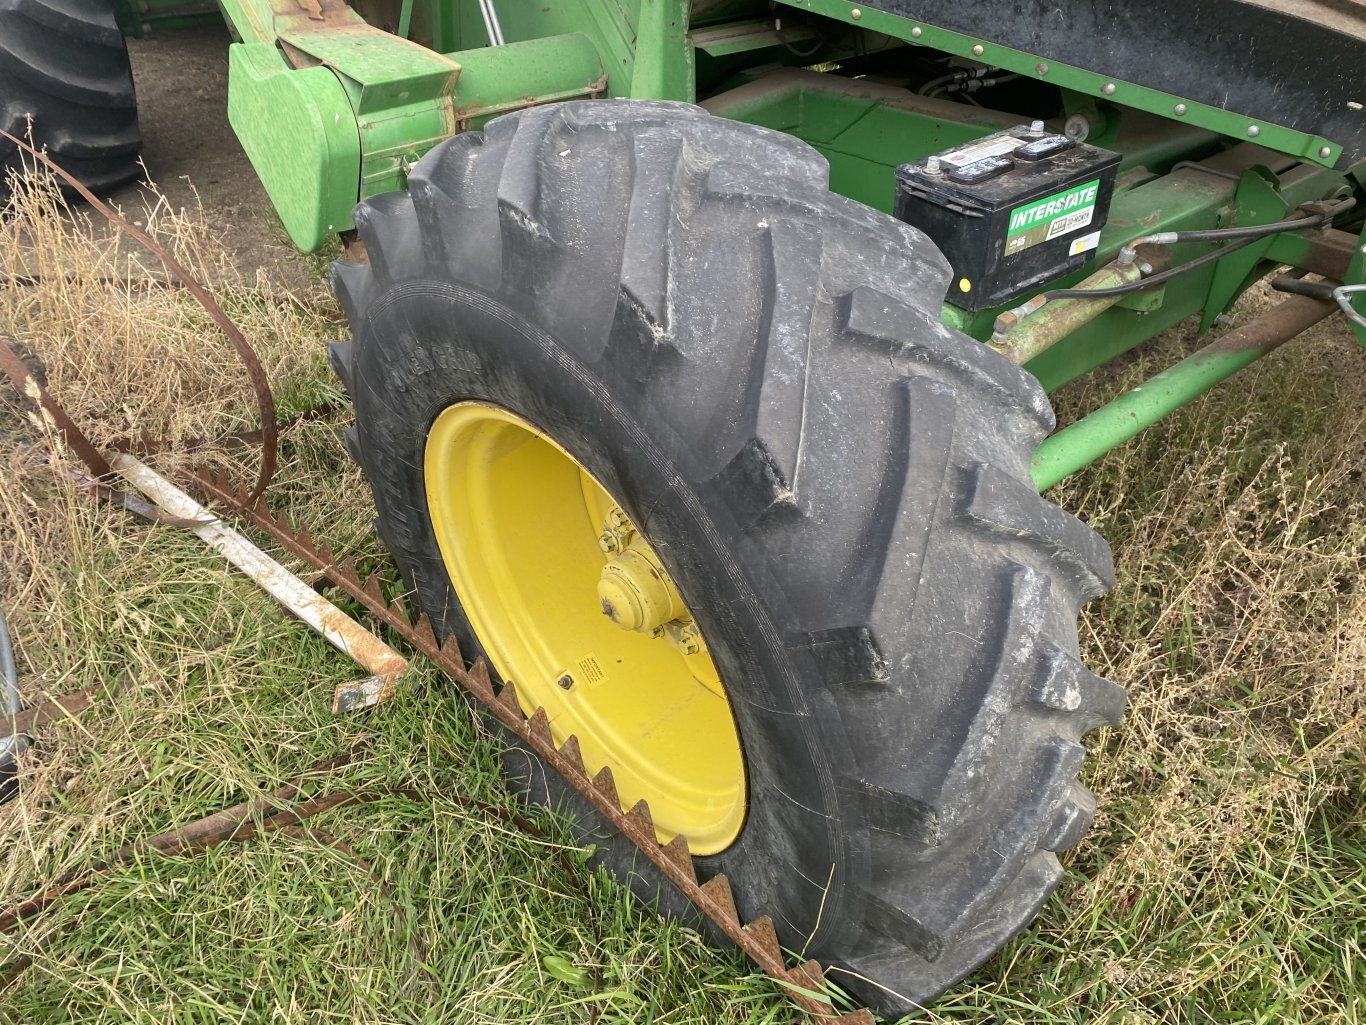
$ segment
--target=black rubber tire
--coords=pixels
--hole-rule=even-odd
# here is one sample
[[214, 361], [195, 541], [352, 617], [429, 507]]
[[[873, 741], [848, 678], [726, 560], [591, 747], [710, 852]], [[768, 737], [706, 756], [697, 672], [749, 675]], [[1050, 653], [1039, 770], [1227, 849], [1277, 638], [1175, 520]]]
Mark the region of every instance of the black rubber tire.
[[[125, 39], [116, 21], [111, 0], [0, 0], [0, 127], [20, 138], [27, 138], [31, 117], [33, 143], [94, 192], [105, 192], [138, 176], [141, 142], [132, 75]], [[25, 165], [16, 146], [0, 138], [0, 170], [7, 172]], [[8, 193], [8, 184], [0, 178], [0, 198]]]
[[[355, 215], [370, 265], [335, 264], [332, 278], [356, 339], [332, 354], [355, 405], [357, 425], [348, 442], [372, 484], [380, 534], [435, 623], [458, 634], [468, 658], [480, 651], [450, 588], [428, 517], [421, 469], [427, 428], [449, 402], [474, 398], [505, 405], [539, 425], [593, 472], [649, 536], [697, 618], [732, 698], [749, 772], [749, 814], [737, 843], [698, 866], [730, 877], [743, 918], [771, 915], [784, 945], [837, 967], [832, 978], [889, 1015], [926, 1003], [983, 961], [1032, 919], [1062, 874], [1056, 857], [1088, 828], [1095, 801], [1077, 782], [1083, 731], [1121, 716], [1123, 691], [1087, 671], [1077, 659], [1076, 612], [1112, 582], [1110, 550], [1092, 530], [1037, 496], [1028, 458], [1054, 421], [1043, 391], [1024, 371], [937, 320], [950, 268], [924, 235], [827, 189], [827, 163], [801, 141], [679, 104], [599, 100], [526, 110], [440, 144], [414, 168], [407, 191], [362, 202]], [[641, 877], [620, 844], [607, 846], [609, 867], [636, 883]], [[527, 783], [541, 797], [557, 788]]]

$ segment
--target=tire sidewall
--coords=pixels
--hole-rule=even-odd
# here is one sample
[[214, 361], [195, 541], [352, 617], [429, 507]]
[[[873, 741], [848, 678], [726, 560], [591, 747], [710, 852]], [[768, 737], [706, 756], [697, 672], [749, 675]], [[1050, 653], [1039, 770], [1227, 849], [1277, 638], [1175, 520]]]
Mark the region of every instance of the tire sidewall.
[[[702, 875], [722, 872], [745, 883], [735, 896], [742, 916], [771, 915], [785, 944], [804, 943], [808, 955], [835, 948], [860, 917], [853, 909], [841, 910], [867, 876], [848, 808], [840, 809], [835, 767], [853, 762], [849, 744], [818, 668], [806, 648], [781, 635], [782, 600], [765, 566], [758, 566], [717, 490], [689, 480], [690, 453], [664, 423], [641, 408], [643, 389], [604, 366], [586, 367], [550, 334], [494, 297], [458, 284], [427, 280], [397, 284], [370, 304], [357, 333], [356, 406], [363, 462], [374, 493], [382, 536], [439, 633], [455, 634], [468, 661], [484, 653], [455, 596], [428, 515], [422, 468], [426, 435], [440, 412], [457, 401], [483, 401], [507, 408], [538, 426], [593, 474], [648, 536], [699, 623], [723, 679], [745, 752], [748, 810], [740, 838], [722, 853], [697, 859]], [[620, 875], [636, 869], [610, 864]]]

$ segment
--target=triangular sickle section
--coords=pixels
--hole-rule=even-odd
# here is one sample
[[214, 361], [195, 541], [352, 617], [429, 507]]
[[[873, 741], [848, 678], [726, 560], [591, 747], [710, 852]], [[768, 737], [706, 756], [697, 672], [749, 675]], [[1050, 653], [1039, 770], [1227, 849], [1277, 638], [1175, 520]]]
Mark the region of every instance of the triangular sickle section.
[[410, 614], [407, 605], [402, 596], [400, 596], [388, 603], [387, 608], [388, 614], [397, 622], [410, 623]]
[[[481, 692], [491, 697], [493, 690], [493, 685], [489, 669], [485, 660], [481, 656], [470, 666], [468, 674], [482, 690]], [[463, 659], [454, 635], [449, 635], [443, 645], [443, 654], [448, 648], [453, 652], [457, 662], [463, 665]], [[517, 714], [525, 719], [519, 705], [517, 705]]]
[[759, 945], [769, 956], [782, 960], [782, 950], [774, 926], [770, 917], [765, 915], [758, 918], [743, 927], [745, 933]]
[[686, 837], [679, 833], [662, 848], [664, 854], [675, 866], [684, 871], [691, 882], [696, 883], [695, 869]]
[[654, 826], [647, 802], [641, 798], [627, 813], [627, 817], [645, 832], [654, 833]]
[[717, 875], [707, 880], [701, 887], [702, 892], [706, 894], [714, 901], [721, 906], [723, 912], [733, 923], [738, 924], [738, 914], [736, 910], [732, 893], [728, 880], [724, 875]]
[[553, 748], [554, 744], [549, 725], [548, 715], [543, 707], [538, 707], [530, 719], [528, 725], [531, 738], [539, 743]]
[[[514, 682], [507, 681], [499, 692], [496, 700], [507, 709], [513, 712], [519, 719], [525, 719], [517, 694]], [[477, 662], [472, 674], [477, 676], [477, 668], [483, 664], [482, 660]]]
[[362, 589], [366, 595], [375, 601], [384, 604], [380, 583], [380, 580], [377, 574], [372, 574], [365, 579]]
[[605, 766], [592, 778], [593, 786], [602, 796], [620, 807], [620, 800], [612, 771], [609, 766]]
[[587, 771], [581, 755], [579, 742], [577, 736], [571, 735], [560, 748], [560, 753], [575, 771], [583, 777], [587, 778]]

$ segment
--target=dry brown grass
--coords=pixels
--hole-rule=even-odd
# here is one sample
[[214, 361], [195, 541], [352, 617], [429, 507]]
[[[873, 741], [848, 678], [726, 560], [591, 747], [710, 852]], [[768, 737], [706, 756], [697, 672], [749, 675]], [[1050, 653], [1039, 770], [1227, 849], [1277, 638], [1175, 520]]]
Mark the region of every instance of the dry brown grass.
[[[93, 687], [101, 698], [81, 719], [44, 728], [24, 763], [27, 784], [19, 801], [0, 807], [0, 893], [27, 892], [123, 843], [260, 793], [369, 730], [373, 756], [322, 786], [403, 785], [432, 795], [429, 802], [385, 802], [333, 824], [394, 890], [380, 901], [369, 876], [334, 850], [290, 836], [193, 859], [145, 859], [0, 945], [0, 961], [24, 955], [33, 961], [0, 995], [0, 1021], [763, 1021], [786, 1012], [770, 985], [684, 931], [636, 912], [621, 892], [584, 873], [566, 873], [544, 847], [442, 799], [453, 792], [497, 800], [496, 769], [467, 709], [427, 675], [377, 715], [336, 721], [326, 709], [331, 685], [355, 669], [183, 535], [149, 528], [101, 506], [22, 454], [35, 429], [11, 404], [0, 403], [0, 601], [12, 620], [28, 699]], [[1114, 543], [1120, 585], [1083, 619], [1083, 643], [1092, 665], [1128, 688], [1131, 708], [1124, 727], [1095, 735], [1088, 777], [1102, 804], [1095, 828], [1068, 862], [1073, 874], [1034, 928], [938, 1008], [938, 1020], [1046, 1022], [1359, 1022], [1363, 1017], [1366, 691], [1366, 358], [1331, 321], [1057, 489], [1053, 498], [1084, 515]], [[118, 283], [161, 275], [146, 256], [128, 253], [41, 187], [0, 223], [0, 273], [38, 276], [37, 285], [0, 288], [0, 328], [42, 357], [53, 391], [100, 444], [141, 429], [180, 440], [254, 426], [250, 392], [229, 348], [183, 292]], [[336, 396], [320, 342], [337, 328], [325, 299], [275, 294], [267, 281], [239, 282], [204, 222], [154, 204], [140, 219], [208, 280], [263, 355], [285, 414]], [[320, 422], [288, 430], [275, 502], [342, 550], [379, 565], [364, 480], [342, 456], [338, 423]], [[1190, 339], [1173, 333], [1144, 355], [1057, 396], [1062, 420], [1171, 361]], [[586, 968], [595, 988], [579, 989], [544, 970], [552, 954]], [[247, 482], [253, 455], [245, 450], [228, 461]]]

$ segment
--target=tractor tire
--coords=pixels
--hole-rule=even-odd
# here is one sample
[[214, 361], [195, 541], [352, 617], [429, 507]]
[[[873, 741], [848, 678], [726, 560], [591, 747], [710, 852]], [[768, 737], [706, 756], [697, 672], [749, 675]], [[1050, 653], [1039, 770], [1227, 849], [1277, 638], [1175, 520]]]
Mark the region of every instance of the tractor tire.
[[[0, 0], [0, 128], [27, 142], [31, 129], [32, 143], [93, 192], [105, 192], [138, 176], [141, 143], [133, 81], [126, 43], [109, 0]], [[0, 198], [9, 193], [8, 174], [33, 166], [32, 158], [25, 159], [15, 145], [0, 138]]]
[[[742, 743], [745, 807], [739, 834], [697, 859], [700, 875], [727, 874], [743, 919], [771, 915], [783, 946], [834, 967], [831, 979], [889, 1016], [919, 1008], [981, 964], [1031, 920], [1063, 876], [1057, 857], [1089, 828], [1095, 800], [1078, 782], [1083, 732], [1121, 717], [1123, 690], [1085, 670], [1078, 657], [1076, 614], [1112, 584], [1111, 553], [1098, 534], [1040, 497], [1030, 480], [1030, 454], [1055, 423], [1045, 394], [1029, 374], [938, 320], [950, 267], [918, 230], [828, 190], [826, 161], [802, 141], [683, 104], [602, 100], [527, 109], [441, 143], [414, 167], [407, 192], [376, 196], [355, 210], [369, 265], [336, 263], [332, 279], [355, 339], [333, 345], [333, 363], [354, 401], [356, 424], [346, 439], [374, 491], [378, 532], [439, 632], [455, 633], [467, 659], [491, 653], [452, 581], [444, 520], [450, 481], [435, 477], [437, 428], [451, 409], [505, 411], [603, 487], [648, 540], [705, 637]], [[487, 513], [462, 520], [474, 533], [522, 527], [561, 510], [536, 500], [536, 475], [515, 479], [531, 490], [511, 501], [471, 471], [466, 490], [487, 493]], [[524, 581], [549, 634], [557, 608], [583, 596], [553, 591], [547, 546], [545, 580]], [[609, 843], [602, 856], [619, 877], [640, 882], [631, 854]], [[533, 797], [556, 793], [536, 769], [513, 777]], [[647, 755], [659, 723], [640, 727]], [[551, 714], [557, 744], [570, 728]]]

